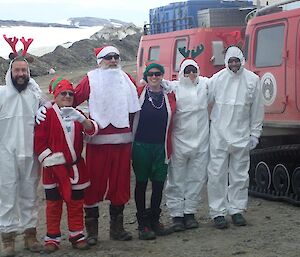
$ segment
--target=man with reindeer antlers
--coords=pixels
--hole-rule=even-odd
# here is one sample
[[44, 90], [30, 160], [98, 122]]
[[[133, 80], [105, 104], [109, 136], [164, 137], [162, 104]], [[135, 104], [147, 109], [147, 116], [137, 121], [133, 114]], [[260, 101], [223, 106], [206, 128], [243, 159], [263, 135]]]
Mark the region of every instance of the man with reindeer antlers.
[[0, 88], [0, 154], [1, 158], [0, 173], [0, 229], [3, 246], [2, 251], [4, 256], [15, 256], [15, 238], [17, 234], [24, 232], [24, 240], [25, 248], [33, 252], [39, 252], [42, 248], [36, 238], [36, 229], [38, 217], [37, 194], [37, 186], [40, 178], [38, 168], [39, 168], [37, 160], [34, 156], [33, 147], [33, 135], [35, 120], [35, 115], [38, 109], [41, 96], [41, 91], [38, 85], [30, 76], [29, 66], [26, 57], [27, 50], [33, 39], [25, 40], [23, 36], [20, 40], [25, 47], [20, 56], [16, 50], [16, 45], [19, 38], [7, 38], [4, 34], [4, 39], [9, 43], [13, 50], [10, 56], [11, 61], [6, 76], [6, 85]]

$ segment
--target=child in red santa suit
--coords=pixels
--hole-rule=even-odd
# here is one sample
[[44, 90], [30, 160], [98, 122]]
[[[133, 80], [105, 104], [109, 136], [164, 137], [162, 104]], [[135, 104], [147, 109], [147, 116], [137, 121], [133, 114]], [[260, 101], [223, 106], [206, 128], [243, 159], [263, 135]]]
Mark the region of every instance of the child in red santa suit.
[[83, 148], [83, 137], [84, 133], [90, 136], [97, 134], [98, 130], [97, 124], [93, 121], [86, 118], [84, 114], [72, 107], [74, 98], [74, 92], [72, 84], [67, 80], [60, 77], [52, 80], [49, 87], [49, 92], [54, 94], [54, 101], [51, 108], [47, 110], [46, 120], [35, 127], [35, 151], [43, 167], [43, 184], [45, 189], [46, 201], [46, 210], [47, 232], [45, 239], [45, 252], [53, 252], [58, 250], [61, 238], [60, 224], [62, 213], [63, 200], [66, 202], [69, 233], [69, 240], [72, 244], [73, 248], [84, 250], [89, 248], [83, 233], [84, 228], [83, 219], [83, 206], [84, 190], [90, 183], [84, 160], [81, 155]]

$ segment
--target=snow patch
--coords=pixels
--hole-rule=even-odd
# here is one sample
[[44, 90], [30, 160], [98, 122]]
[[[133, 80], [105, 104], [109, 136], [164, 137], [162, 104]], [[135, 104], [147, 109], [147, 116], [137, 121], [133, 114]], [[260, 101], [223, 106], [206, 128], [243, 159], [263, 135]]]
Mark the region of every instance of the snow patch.
[[[18, 26], [13, 27], [0, 27], [0, 37], [4, 34], [8, 37], [14, 37], [21, 38], [23, 35], [26, 39], [29, 38], [33, 38], [34, 40], [29, 48], [28, 53], [39, 56], [43, 55], [54, 50], [56, 46], [61, 45], [68, 47], [73, 43], [80, 40], [90, 38], [93, 34], [97, 32], [104, 27], [102, 26], [71, 28], [47, 27], [36, 27]], [[12, 50], [2, 37], [2, 41], [0, 38], [0, 56], [4, 58], [8, 58], [8, 54], [12, 52]], [[16, 48], [17, 51], [23, 48], [23, 44], [18, 41]]]
[[137, 33], [141, 31], [142, 30], [134, 25], [130, 25], [126, 27], [125, 27], [106, 26], [101, 30], [92, 35], [91, 38], [92, 39], [96, 40], [101, 39], [109, 40], [114, 39], [118, 39], [120, 40], [124, 38], [128, 35], [132, 35]]

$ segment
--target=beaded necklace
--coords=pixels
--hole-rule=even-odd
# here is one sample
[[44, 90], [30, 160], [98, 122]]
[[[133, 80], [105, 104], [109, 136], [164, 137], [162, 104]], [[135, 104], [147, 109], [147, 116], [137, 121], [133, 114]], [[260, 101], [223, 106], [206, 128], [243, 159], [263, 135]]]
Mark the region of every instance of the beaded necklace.
[[160, 109], [163, 107], [164, 103], [164, 96], [162, 91], [158, 92], [160, 93], [160, 96], [162, 96], [161, 104], [160, 106], [156, 106], [153, 101], [153, 96], [155, 95], [151, 95], [151, 89], [150, 91], [149, 86], [146, 86], [146, 90], [148, 95], [148, 99], [151, 104], [154, 108], [159, 110]]

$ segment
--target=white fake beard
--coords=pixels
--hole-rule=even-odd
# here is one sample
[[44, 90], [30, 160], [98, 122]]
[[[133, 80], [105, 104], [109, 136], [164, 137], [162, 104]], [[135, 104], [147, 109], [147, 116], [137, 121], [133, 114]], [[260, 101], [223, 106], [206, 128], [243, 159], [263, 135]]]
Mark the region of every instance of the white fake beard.
[[108, 69], [102, 70], [102, 82], [105, 87], [110, 88], [114, 86], [114, 87], [118, 86], [122, 83], [123, 79], [123, 74], [120, 68], [116, 68], [114, 69]]

